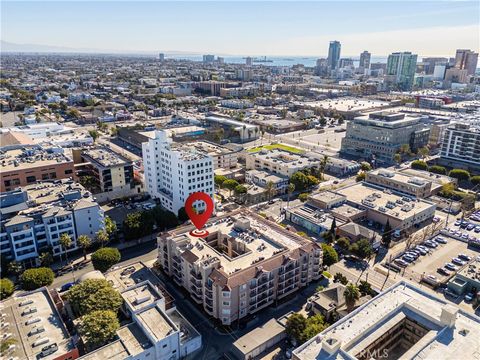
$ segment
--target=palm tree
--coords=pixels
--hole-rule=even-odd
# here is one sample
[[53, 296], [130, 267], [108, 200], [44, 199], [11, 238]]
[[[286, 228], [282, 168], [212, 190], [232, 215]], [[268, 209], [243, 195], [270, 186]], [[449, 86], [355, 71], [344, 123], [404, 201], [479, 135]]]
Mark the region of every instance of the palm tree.
[[269, 201], [273, 195], [275, 191], [274, 184], [272, 181], [268, 181], [265, 188], [267, 195]]
[[72, 244], [72, 240], [68, 233], [62, 233], [60, 236], [59, 242], [60, 242], [62, 249], [65, 255], [66, 262], [68, 263], [68, 257], [67, 250]]
[[109, 237], [106, 231], [105, 230], [101, 230], [96, 233], [96, 241], [100, 243], [102, 248], [103, 248], [104, 244], [108, 242], [109, 238]]
[[77, 240], [77, 242], [83, 250], [84, 258], [86, 261], [87, 249], [87, 248], [91, 246], [92, 241], [89, 236], [85, 235], [80, 235]]
[[346, 287], [344, 293], [345, 302], [347, 307], [347, 311], [350, 312], [352, 311], [354, 307], [356, 302], [360, 297], [360, 292], [358, 288], [355, 284], [349, 283]]
[[289, 206], [290, 196], [295, 190], [295, 185], [293, 183], [289, 183], [288, 187], [287, 188], [287, 209]]
[[320, 180], [323, 180], [324, 176], [324, 173], [327, 166], [330, 161], [328, 156], [326, 155], [324, 155], [319, 164], [319, 174]]

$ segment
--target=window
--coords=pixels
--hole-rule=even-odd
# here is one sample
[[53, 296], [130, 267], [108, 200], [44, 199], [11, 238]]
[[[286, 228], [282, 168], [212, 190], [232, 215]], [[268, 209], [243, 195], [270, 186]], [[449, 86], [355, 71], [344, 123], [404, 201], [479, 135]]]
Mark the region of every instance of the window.
[[32, 183], [36, 181], [36, 177], [34, 176], [28, 176], [26, 179], [27, 183]]
[[230, 298], [230, 292], [228, 291], [223, 291], [222, 294], [223, 297]]
[[71, 169], [67, 169], [66, 171], [65, 169], [65, 174], [72, 174], [73, 172], [73, 170]]
[[230, 301], [223, 301], [223, 306], [230, 306]]

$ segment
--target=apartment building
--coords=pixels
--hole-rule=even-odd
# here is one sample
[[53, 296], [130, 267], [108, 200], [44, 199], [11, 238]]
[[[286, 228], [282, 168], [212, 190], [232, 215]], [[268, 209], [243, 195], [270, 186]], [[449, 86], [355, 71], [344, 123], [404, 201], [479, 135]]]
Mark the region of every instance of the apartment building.
[[81, 157], [85, 165], [86, 170], [89, 175], [94, 177], [95, 181], [101, 192], [118, 192], [129, 191], [134, 188], [133, 163], [128, 159], [106, 147], [99, 147], [81, 152]]
[[276, 299], [280, 299], [296, 291], [321, 276], [322, 252], [320, 246], [269, 221], [247, 209], [241, 209], [209, 222], [205, 229], [209, 234], [201, 238], [190, 235], [193, 226], [187, 226], [162, 234], [158, 238], [158, 262], [165, 272], [180, 286], [184, 287], [195, 302], [202, 306], [206, 312], [227, 326], [272, 304]]
[[293, 351], [293, 360], [340, 359], [348, 359], [365, 360], [374, 358], [419, 359], [474, 359], [478, 353], [478, 340], [480, 336], [480, 318], [461, 309], [453, 303], [435, 296], [420, 288], [405, 281], [401, 281], [378, 295], [306, 342]]
[[[79, 352], [62, 319], [60, 311], [63, 304], [61, 299], [52, 297], [48, 289], [44, 287], [33, 291], [19, 293], [2, 302], [1, 326], [2, 332], [2, 342], [12, 338], [14, 342], [2, 351], [2, 358], [32, 360], [43, 359], [47, 360], [66, 359], [75, 359], [79, 358]], [[55, 350], [50, 353], [45, 349], [50, 347]]]
[[448, 166], [455, 167], [459, 167], [476, 170], [476, 171], [480, 170], [480, 164], [479, 160], [480, 156], [480, 126], [466, 123], [456, 123], [446, 128], [440, 152], [440, 161]]
[[165, 305], [165, 300], [149, 280], [131, 286], [120, 292], [124, 301], [122, 312], [131, 322], [117, 330], [117, 338], [112, 342], [81, 357], [82, 360], [111, 359], [127, 359], [131, 360], [156, 359], [168, 359], [172, 360], [181, 359], [201, 348], [202, 344], [202, 337], [196, 330], [178, 311], [175, 307], [167, 309]]
[[[160, 199], [161, 205], [165, 208], [177, 214], [179, 209], [184, 206], [186, 200], [191, 193], [198, 192], [204, 192], [208, 194], [213, 198], [214, 186], [213, 180], [214, 174], [214, 170], [213, 160], [211, 156], [190, 146], [185, 144], [173, 143], [171, 138], [163, 131], [156, 131], [154, 138], [142, 144], [142, 149], [146, 189], [152, 197]], [[197, 202], [192, 205], [199, 211], [203, 211], [205, 207], [204, 202]]]
[[245, 156], [246, 158], [246, 169], [249, 170], [255, 169], [256, 170], [263, 170], [290, 178], [295, 172], [319, 166], [320, 161], [319, 160], [302, 155], [279, 149], [273, 149], [271, 150], [263, 149], [256, 152], [247, 152]]
[[78, 249], [76, 239], [81, 235], [86, 235], [93, 239], [96, 233], [104, 227], [104, 214], [101, 208], [81, 185], [69, 180], [47, 182], [27, 186], [23, 188], [0, 194], [1, 204], [0, 212], [2, 216], [0, 235], [0, 254], [11, 260], [22, 262], [26, 261], [35, 264], [41, 252], [51, 247], [55, 257], [64, 253], [59, 241], [61, 234], [66, 233], [72, 238], [72, 245], [68, 252]]
[[37, 146], [16, 148], [2, 151], [0, 154], [0, 170], [1, 174], [0, 191], [3, 192], [14, 190], [14, 189], [41, 181], [53, 179], [61, 179], [74, 178], [74, 161], [64, 154], [62, 148], [55, 148], [47, 149]]
[[386, 70], [387, 80], [391, 78], [396, 85], [397, 85], [400, 90], [409, 90], [413, 87], [414, 78], [416, 67], [417, 59], [417, 55], [410, 52], [397, 52], [389, 55], [387, 61], [387, 65]]
[[420, 116], [413, 116], [402, 113], [394, 113], [385, 111], [372, 113], [356, 117], [354, 120], [347, 123], [346, 136], [342, 139], [341, 150], [342, 153], [358, 158], [375, 160], [380, 163], [392, 163], [394, 155], [400, 148], [403, 144], [408, 144], [413, 151], [422, 147], [428, 144], [429, 130], [421, 121]]

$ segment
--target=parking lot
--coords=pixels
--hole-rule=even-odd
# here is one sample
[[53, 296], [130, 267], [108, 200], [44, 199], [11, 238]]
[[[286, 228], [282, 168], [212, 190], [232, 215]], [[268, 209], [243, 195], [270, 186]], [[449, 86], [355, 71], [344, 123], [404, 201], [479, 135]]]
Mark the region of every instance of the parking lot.
[[147, 209], [156, 206], [155, 201], [150, 199], [145, 201], [135, 203], [131, 202], [126, 204], [122, 202], [115, 204], [109, 203], [102, 206], [102, 208], [104, 211], [105, 215], [110, 217], [117, 225], [117, 226], [121, 226], [127, 215], [130, 213], [138, 211], [143, 211]]

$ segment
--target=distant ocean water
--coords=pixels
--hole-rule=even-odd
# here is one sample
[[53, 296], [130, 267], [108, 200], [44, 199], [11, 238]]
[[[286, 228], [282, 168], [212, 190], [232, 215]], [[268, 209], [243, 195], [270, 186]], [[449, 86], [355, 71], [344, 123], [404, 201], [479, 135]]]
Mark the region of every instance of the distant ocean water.
[[[322, 58], [326, 58], [326, 56], [312, 57], [290, 56], [267, 56], [266, 59], [270, 62], [254, 62], [254, 65], [277, 66], [291, 66], [299, 64], [309, 67], [315, 67], [317, 59]], [[247, 57], [237, 56], [223, 56], [225, 63], [238, 64], [244, 64], [246, 60], [244, 59]], [[181, 55], [171, 56], [167, 55], [166, 58], [182, 59], [194, 61], [202, 61], [203, 59], [201, 55]], [[387, 63], [387, 56], [380, 57], [372, 56], [371, 63]], [[358, 66], [359, 61], [359, 57], [346, 57], [354, 59], [354, 65]], [[265, 59], [262, 55], [261, 57], [252, 57], [255, 59]]]

